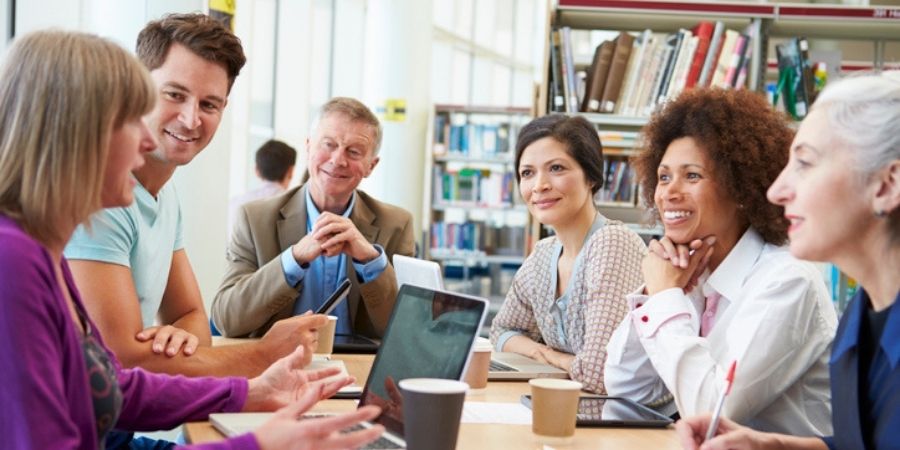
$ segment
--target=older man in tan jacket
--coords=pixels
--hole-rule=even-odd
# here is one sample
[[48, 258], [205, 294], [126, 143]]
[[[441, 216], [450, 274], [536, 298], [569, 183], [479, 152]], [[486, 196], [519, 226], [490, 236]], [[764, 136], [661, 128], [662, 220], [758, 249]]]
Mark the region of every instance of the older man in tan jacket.
[[332, 313], [338, 317], [337, 334], [360, 334], [372, 337], [382, 337], [398, 291], [390, 260], [394, 254], [413, 255], [414, 241], [412, 217], [407, 211], [374, 199], [357, 188], [362, 179], [368, 177], [377, 164], [381, 135], [380, 124], [372, 112], [356, 99], [334, 98], [322, 107], [307, 142], [309, 182], [277, 197], [247, 204], [239, 212], [227, 253], [228, 269], [212, 305], [211, 314], [214, 324], [226, 336], [261, 336], [277, 320], [317, 309], [346, 277], [352, 282], [349, 298]]

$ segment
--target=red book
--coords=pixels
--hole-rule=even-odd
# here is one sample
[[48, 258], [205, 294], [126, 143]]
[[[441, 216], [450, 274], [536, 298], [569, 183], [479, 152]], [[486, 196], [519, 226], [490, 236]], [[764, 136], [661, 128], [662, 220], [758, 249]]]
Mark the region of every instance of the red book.
[[696, 25], [692, 30], [693, 35], [698, 38], [697, 48], [692, 61], [686, 80], [685, 88], [693, 87], [698, 81], [710, 44], [714, 28], [714, 24], [710, 22], [704, 21]]

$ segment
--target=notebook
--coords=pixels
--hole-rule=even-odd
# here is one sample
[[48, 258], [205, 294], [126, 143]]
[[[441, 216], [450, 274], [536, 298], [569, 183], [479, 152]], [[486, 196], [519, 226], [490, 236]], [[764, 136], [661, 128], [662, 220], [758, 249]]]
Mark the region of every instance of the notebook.
[[435, 262], [395, 254], [393, 257], [393, 265], [396, 277], [398, 287], [407, 284], [438, 290], [443, 290], [443, 285], [441, 268], [439, 264]]
[[[402, 411], [392, 401], [389, 393], [400, 380], [408, 378], [439, 378], [461, 380], [469, 361], [473, 344], [484, 319], [487, 309], [487, 303], [485, 299], [429, 289], [405, 284], [400, 289], [384, 338], [376, 356], [358, 406], [374, 404], [382, 407], [383, 413], [374, 421], [385, 426], [386, 432], [382, 438], [363, 448], [370, 449], [404, 448]], [[226, 414], [211, 414], [209, 419], [214, 427], [228, 437], [252, 431], [267, 420], [271, 413], [230, 413]], [[304, 417], [322, 415], [312, 414]], [[362, 424], [366, 427], [372, 424]]]

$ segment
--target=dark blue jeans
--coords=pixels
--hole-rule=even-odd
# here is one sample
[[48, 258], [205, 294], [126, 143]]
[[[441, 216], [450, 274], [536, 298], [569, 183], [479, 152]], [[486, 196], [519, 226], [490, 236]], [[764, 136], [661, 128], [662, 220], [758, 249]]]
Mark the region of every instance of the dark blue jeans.
[[106, 435], [105, 446], [106, 450], [170, 450], [175, 447], [175, 443], [163, 440], [157, 440], [144, 437], [134, 437], [134, 433], [117, 430], [113, 430]]

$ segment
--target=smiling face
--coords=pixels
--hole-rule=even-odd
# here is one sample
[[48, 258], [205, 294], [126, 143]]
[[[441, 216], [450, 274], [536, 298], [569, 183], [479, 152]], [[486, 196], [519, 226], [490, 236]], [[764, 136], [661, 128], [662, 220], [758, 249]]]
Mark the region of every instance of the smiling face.
[[156, 141], [145, 123], [139, 116], [125, 121], [121, 126], [112, 131], [109, 140], [109, 146], [101, 196], [103, 208], [126, 206], [132, 203], [135, 180], [131, 172], [144, 164], [144, 154], [156, 148]]
[[658, 183], [655, 191], [654, 200], [665, 229], [665, 235], [676, 243], [685, 243], [714, 234], [719, 242], [735, 242], [744, 231], [738, 206], [724, 191], [716, 181], [712, 162], [692, 137], [683, 137], [672, 141], [668, 147], [657, 170]]
[[825, 111], [814, 109], [802, 123], [792, 145], [788, 164], [768, 191], [769, 201], [785, 207], [785, 216], [790, 222], [789, 233], [791, 253], [798, 258], [817, 261], [836, 260], [843, 254], [852, 254], [859, 251], [860, 240], [873, 228], [877, 221], [873, 214], [867, 194], [870, 187], [864, 184], [852, 168], [856, 166], [850, 151], [840, 148], [847, 145], [830, 132]]
[[209, 144], [217, 129], [222, 117], [223, 110], [227, 101], [228, 79], [225, 67], [204, 59], [178, 43], [171, 46], [163, 64], [150, 72], [158, 90], [159, 98], [153, 111], [146, 117], [147, 123], [159, 144], [152, 157], [164, 162], [180, 166], [188, 163]]
[[577, 216], [587, 208], [593, 209], [591, 185], [587, 180], [584, 172], [577, 162], [568, 152], [564, 144], [550, 137], [545, 137], [531, 143], [522, 153], [518, 169], [520, 177], [519, 187], [521, 195], [533, 217], [541, 223], [555, 227], [573, 222]]
[[322, 117], [312, 135], [307, 141], [309, 180], [312, 197], [318, 207], [328, 209], [338, 204], [345, 206], [354, 191], [363, 179], [369, 176], [380, 159], [375, 154], [375, 134], [372, 126], [360, 121], [354, 121], [344, 113], [334, 112]]

